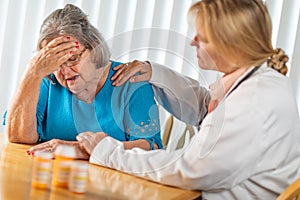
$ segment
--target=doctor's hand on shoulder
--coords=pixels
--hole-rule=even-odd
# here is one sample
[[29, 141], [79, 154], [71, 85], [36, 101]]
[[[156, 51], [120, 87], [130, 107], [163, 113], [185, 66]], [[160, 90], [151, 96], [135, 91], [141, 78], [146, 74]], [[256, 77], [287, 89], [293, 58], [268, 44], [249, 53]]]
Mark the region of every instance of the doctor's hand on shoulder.
[[114, 68], [112, 69], [116, 71], [115, 73], [112, 77], [111, 80], [113, 81], [112, 85], [117, 86], [119, 86], [123, 84], [128, 80], [132, 83], [136, 82], [149, 81], [151, 78], [152, 74], [152, 70], [150, 62], [147, 61], [145, 62], [134, 60], [133, 62], [125, 63]]

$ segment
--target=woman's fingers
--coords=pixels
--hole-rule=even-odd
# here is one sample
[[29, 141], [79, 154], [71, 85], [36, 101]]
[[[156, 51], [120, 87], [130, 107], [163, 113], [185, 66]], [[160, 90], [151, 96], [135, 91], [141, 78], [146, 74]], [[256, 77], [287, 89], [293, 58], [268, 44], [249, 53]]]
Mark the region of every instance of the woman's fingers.
[[92, 152], [92, 147], [89, 140], [88, 141], [87, 137], [83, 136], [77, 136], [76, 139], [78, 140], [79, 144], [79, 146], [83, 149], [90, 155]]
[[48, 59], [48, 61], [53, 61], [55, 62], [57, 66], [59, 66], [64, 62], [74, 55], [80, 49], [79, 45], [73, 41], [71, 42], [67, 42], [61, 43], [56, 46], [52, 47], [51, 44], [49, 47], [48, 45], [42, 50], [44, 50], [43, 54], [44, 53], [43, 58]]
[[123, 84], [132, 77], [136, 75], [136, 74], [140, 72], [140, 66], [135, 64], [132, 61], [131, 63], [127, 63], [122, 65], [122, 67], [118, 69], [112, 77], [113, 82], [112, 85], [117, 86], [119, 86]]
[[[75, 42], [74, 38], [73, 38], [69, 36], [62, 35], [62, 36], [57, 37], [50, 41], [49, 42], [46, 46], [50, 48], [53, 48], [63, 43]], [[45, 42], [47, 42], [46, 40]]]
[[113, 68], [114, 71], [116, 71], [121, 68], [125, 66], [126, 66], [127, 63], [125, 63], [120, 65], [119, 65]]
[[147, 74], [142, 74], [140, 75], [136, 75], [130, 78], [129, 80], [131, 83], [138, 82], [142, 82], [146, 80], [147, 80], [147, 81], [151, 79], [147, 78], [150, 76]]
[[68, 48], [61, 51], [56, 54], [56, 60], [54, 60], [58, 63], [55, 65], [60, 66], [69, 59], [77, 53], [76, 51], [78, 51], [78, 49], [73, 47], [69, 48]]
[[90, 156], [89, 155], [85, 150], [85, 149], [80, 147], [79, 142], [76, 142], [74, 145], [76, 152], [76, 159], [81, 159], [88, 160]]
[[107, 136], [108, 135], [103, 132], [94, 133], [92, 132], [85, 132], [80, 134], [75, 138], [79, 141], [66, 141], [58, 139], [53, 139], [47, 142], [42, 143], [34, 146], [27, 150], [27, 154], [32, 155], [37, 151], [47, 151], [54, 152], [57, 147], [58, 146], [62, 144], [67, 145], [71, 145], [75, 147], [79, 157], [84, 158], [89, 158], [86, 156], [91, 154], [95, 147], [103, 138]]
[[123, 84], [127, 81], [134, 82], [149, 81], [151, 77], [152, 72], [150, 64], [148, 62], [144, 62], [138, 61], [135, 60], [135, 61], [118, 66], [113, 69], [117, 71], [115, 73], [112, 77], [111, 80], [113, 80], [113, 81], [112, 85], [117, 86], [119, 86]]
[[36, 151], [45, 151], [54, 152], [57, 147], [58, 146], [62, 144], [66, 145], [70, 145], [74, 147], [76, 151], [76, 158], [79, 159], [89, 160], [89, 155], [84, 148], [81, 148], [79, 142], [75, 141], [65, 141], [57, 139], [53, 139], [53, 140], [36, 145], [32, 147], [28, 150], [25, 152], [29, 155], [33, 156]]
[[50, 74], [54, 71], [58, 69], [61, 65], [74, 55], [80, 49], [80, 45], [78, 41], [75, 41], [75, 39], [71, 39], [71, 36], [68, 40], [66, 36], [62, 36], [51, 40], [47, 45], [47, 41], [44, 41], [43, 47], [38, 53], [31, 61], [32, 65], [37, 67], [36, 69], [42, 77], [43, 77]]
[[79, 143], [79, 146], [83, 149], [90, 155], [92, 151], [91, 149], [90, 140], [91, 140], [90, 137], [91, 137], [90, 134], [92, 132], [83, 132], [85, 133], [80, 133], [76, 138]]
[[50, 145], [50, 141], [48, 142], [42, 143], [34, 146], [29, 149], [30, 152], [40, 151], [45, 150], [50, 150], [52, 147], [52, 145]]
[[96, 146], [103, 138], [107, 136], [108, 135], [103, 132], [94, 133], [92, 132], [87, 132], [79, 134], [76, 138], [78, 141], [81, 148], [85, 149], [88, 154], [91, 154]]
[[44, 48], [49, 49], [51, 53], [57, 54], [66, 50], [69, 50], [66, 52], [70, 52], [72, 50], [74, 53], [79, 49], [82, 49], [82, 47], [80, 48], [80, 45], [78, 41], [72, 40], [65, 41], [65, 39], [61, 40], [60, 38], [57, 38], [53, 40]]
[[62, 143], [62, 141], [57, 139], [54, 139], [50, 140], [50, 141], [39, 144], [32, 147], [28, 150], [27, 151], [26, 150], [27, 154], [32, 155], [35, 153], [33, 152], [40, 151], [47, 151], [54, 152], [57, 146], [61, 143]]
[[58, 146], [62, 144], [67, 145], [73, 145], [78, 142], [74, 141], [66, 141], [58, 139], [51, 139], [53, 140], [36, 145], [32, 147], [28, 150], [26, 151], [28, 155], [32, 155], [37, 151], [47, 151], [54, 152]]
[[113, 68], [113, 69], [115, 72], [113, 76], [112, 75], [111, 80], [115, 80], [116, 79], [120, 76], [122, 76], [123, 71], [126, 71], [128, 67], [129, 64], [127, 63], [119, 65], [118, 66]]

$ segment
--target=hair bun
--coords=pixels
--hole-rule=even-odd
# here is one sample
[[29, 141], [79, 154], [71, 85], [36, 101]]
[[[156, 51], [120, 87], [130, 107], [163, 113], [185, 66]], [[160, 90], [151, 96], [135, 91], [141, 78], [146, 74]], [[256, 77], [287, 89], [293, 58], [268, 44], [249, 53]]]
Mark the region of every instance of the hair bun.
[[269, 67], [270, 67], [276, 70], [284, 75], [286, 75], [288, 69], [286, 65], [286, 61], [287, 63], [289, 59], [288, 57], [285, 53], [281, 48], [277, 48], [276, 50], [275, 48], [274, 54], [269, 58], [267, 63]]

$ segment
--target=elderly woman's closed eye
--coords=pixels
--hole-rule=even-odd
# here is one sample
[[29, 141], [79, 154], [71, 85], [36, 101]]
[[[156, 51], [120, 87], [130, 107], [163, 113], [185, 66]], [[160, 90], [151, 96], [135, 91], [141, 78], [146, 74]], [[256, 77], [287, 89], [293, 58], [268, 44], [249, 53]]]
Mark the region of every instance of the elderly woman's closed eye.
[[[79, 64], [80, 60], [81, 62], [81, 57], [85, 51], [86, 49], [85, 47], [82, 51], [81, 49], [81, 52], [76, 52], [76, 54], [71, 57], [66, 61], [67, 62], [62, 63], [69, 67], [75, 66], [75, 65]], [[78, 47], [79, 49], [79, 46]]]

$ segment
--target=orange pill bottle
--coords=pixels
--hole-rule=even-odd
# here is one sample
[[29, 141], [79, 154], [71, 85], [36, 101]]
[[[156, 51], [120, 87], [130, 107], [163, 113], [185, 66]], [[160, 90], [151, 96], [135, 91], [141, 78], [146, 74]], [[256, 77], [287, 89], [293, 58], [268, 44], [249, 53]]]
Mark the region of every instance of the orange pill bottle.
[[57, 187], [68, 188], [69, 175], [70, 175], [72, 161], [73, 161], [76, 155], [76, 151], [74, 147], [69, 145], [58, 145], [56, 149], [54, 155], [55, 157], [53, 169], [52, 184], [53, 186]]
[[89, 165], [87, 161], [74, 161], [71, 166], [71, 170], [69, 178], [69, 190], [74, 193], [78, 194], [82, 194], [86, 192], [88, 179], [88, 169]]
[[32, 185], [34, 188], [41, 189], [49, 189], [51, 185], [52, 169], [52, 164], [53, 154], [49, 152], [41, 151], [36, 151], [34, 155], [34, 159], [32, 175]]

